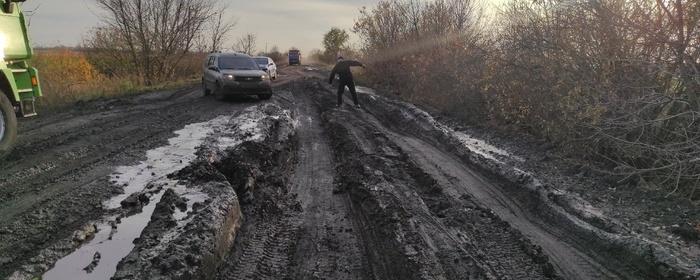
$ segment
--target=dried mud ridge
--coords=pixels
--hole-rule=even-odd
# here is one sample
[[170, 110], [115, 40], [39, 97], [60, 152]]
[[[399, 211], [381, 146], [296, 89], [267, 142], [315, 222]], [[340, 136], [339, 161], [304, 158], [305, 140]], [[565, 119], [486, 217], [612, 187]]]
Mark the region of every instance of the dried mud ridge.
[[[128, 253], [114, 263], [117, 270], [106, 278], [117, 279], [642, 279], [696, 279], [700, 273], [692, 262], [673, 255], [660, 246], [632, 235], [616, 222], [597, 214], [585, 202], [549, 186], [534, 175], [516, 169], [467, 144], [452, 130], [413, 105], [368, 93], [360, 96], [364, 109], [333, 109], [335, 100], [332, 89], [314, 77], [289, 81], [271, 103], [254, 105], [236, 114], [210, 121], [200, 127], [210, 132], [197, 145], [190, 162], [175, 164], [178, 168], [166, 174], [156, 174], [143, 188], [125, 196], [117, 210], [108, 211], [106, 228], [90, 223], [59, 247], [47, 248], [10, 279], [31, 279], [49, 270], [49, 266], [78, 246], [98, 239], [100, 235], [118, 233], [127, 219], [148, 213], [147, 222]], [[89, 274], [100, 269], [111, 257], [104, 252], [98, 252], [74, 266]]]

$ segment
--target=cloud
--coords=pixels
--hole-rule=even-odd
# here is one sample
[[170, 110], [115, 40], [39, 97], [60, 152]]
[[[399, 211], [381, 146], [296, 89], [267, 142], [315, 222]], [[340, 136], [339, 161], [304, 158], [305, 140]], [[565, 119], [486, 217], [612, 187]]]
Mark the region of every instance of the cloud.
[[36, 9], [35, 13], [31, 18], [29, 30], [34, 46], [50, 46], [61, 45], [74, 46], [80, 43], [85, 33], [100, 22], [96, 12], [97, 10], [92, 0], [34, 0], [23, 3], [24, 10], [32, 10]]
[[267, 41], [268, 46], [277, 45], [282, 49], [294, 46], [307, 52], [314, 48], [320, 48], [323, 34], [332, 27], [338, 27], [346, 29], [351, 29], [360, 8], [377, 1], [329, 1], [315, 0], [293, 1], [272, 0], [263, 2], [248, 3], [236, 7], [237, 0], [231, 7], [235, 10], [232, 14], [239, 18], [239, 25], [234, 33], [257, 33], [260, 40], [259, 45], [263, 50]]

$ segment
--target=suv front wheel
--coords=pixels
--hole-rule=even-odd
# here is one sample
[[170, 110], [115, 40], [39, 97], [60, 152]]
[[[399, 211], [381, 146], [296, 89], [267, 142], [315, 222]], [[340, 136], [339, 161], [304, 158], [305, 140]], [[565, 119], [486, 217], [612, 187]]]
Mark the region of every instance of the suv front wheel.
[[208, 96], [211, 95], [211, 90], [210, 90], [207, 88], [205, 80], [203, 78], [202, 82], [202, 86], [204, 94], [204, 96]]
[[220, 101], [222, 101], [226, 99], [226, 96], [223, 88], [219, 82], [217, 82], [215, 88], [216, 89], [213, 89], [211, 93], [214, 97], [216, 99]]

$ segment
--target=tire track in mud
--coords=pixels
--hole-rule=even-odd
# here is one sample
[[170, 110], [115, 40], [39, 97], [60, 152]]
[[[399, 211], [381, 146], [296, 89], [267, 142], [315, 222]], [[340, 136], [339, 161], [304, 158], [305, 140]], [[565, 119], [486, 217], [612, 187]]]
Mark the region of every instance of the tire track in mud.
[[[418, 279], [543, 279], [553, 277], [553, 272], [546, 258], [524, 238], [486, 209], [478, 207], [467, 198], [456, 200], [447, 197], [433, 179], [416, 167], [403, 151], [378, 130], [357, 123], [346, 115], [336, 116], [336, 111], [327, 115], [336, 143], [358, 143], [354, 135], [370, 139], [377, 152], [358, 159], [352, 157], [360, 148], [348, 151], [343, 147], [339, 153], [345, 153], [346, 161], [361, 161], [365, 164], [361, 166], [351, 164], [341, 170], [361, 179], [348, 181], [346, 187], [356, 203], [366, 206], [366, 200], [375, 199], [386, 208], [369, 212], [370, 226], [379, 227], [387, 219], [398, 216], [394, 221], [396, 229], [376, 241], [404, 237], [404, 241], [385, 250], [403, 254], [392, 258], [401, 258], [419, 268], [411, 275], [404, 275], [399, 278]], [[359, 196], [355, 193], [362, 193], [371, 197]], [[340, 117], [347, 125], [337, 122]], [[397, 274], [398, 267], [390, 268]], [[383, 261], [391, 264], [392, 259]], [[348, 132], [356, 129], [360, 131]]]
[[[368, 110], [363, 113], [353, 112], [358, 118], [362, 118], [385, 131], [392, 142], [411, 152], [409, 156], [441, 184], [452, 197], [472, 196], [476, 203], [491, 210], [542, 248], [542, 252], [549, 256], [558, 273], [567, 279], [620, 279], [640, 277], [635, 269], [614, 259], [608, 259], [604, 265], [598, 261], [607, 259], [585, 247], [589, 246], [574, 238], [563, 229], [528, 211], [537, 211], [538, 205], [524, 205], [517, 199], [524, 194], [517, 191], [504, 189], [473, 170], [458, 158], [448, 152], [450, 148], [438, 140], [432, 139], [421, 120], [412, 119], [416, 116], [408, 115], [395, 103], [377, 102], [369, 103]], [[410, 122], [404, 126], [397, 125], [398, 120]], [[368, 103], [370, 98], [364, 98]]]
[[[331, 110], [323, 113], [326, 131], [331, 138], [332, 147], [339, 165], [336, 170], [343, 189], [351, 199], [353, 209], [357, 211], [354, 217], [359, 225], [373, 274], [376, 279], [543, 279], [555, 277], [553, 269], [547, 258], [521, 234], [502, 221], [489, 210], [478, 206], [467, 196], [454, 198], [444, 193], [444, 187], [416, 164], [409, 156], [413, 151], [403, 149], [388, 136], [384, 128], [353, 114], [352, 110]], [[320, 104], [321, 108], [332, 108], [333, 98], [329, 92], [311, 82], [306, 89]]]
[[[567, 279], [637, 279], [641, 277], [650, 277], [635, 267], [635, 260], [625, 260], [605, 255], [597, 250], [595, 246], [606, 246], [596, 243], [592, 244], [571, 232], [566, 223], [559, 224], [557, 217], [549, 217], [547, 210], [543, 210], [533, 201], [529, 201], [527, 191], [517, 187], [498, 185], [472, 169], [462, 158], [457, 156], [452, 142], [443, 143], [441, 138], [434, 136], [443, 133], [429, 121], [435, 121], [429, 116], [425, 117], [420, 110], [383, 97], [361, 94], [360, 98], [367, 109], [361, 110], [350, 110], [343, 117], [350, 119], [356, 119], [369, 124], [385, 134], [387, 138], [386, 142], [398, 145], [418, 167], [438, 182], [446, 194], [455, 199], [470, 196], [476, 204], [490, 210], [510, 225], [515, 230], [525, 235], [523, 239], [530, 240], [540, 246], [535, 253], [548, 255], [558, 274]], [[321, 97], [330, 95], [330, 91], [319, 83], [311, 86], [310, 91], [315, 92]], [[357, 137], [358, 133], [351, 131], [350, 135], [355, 135], [360, 143], [366, 144], [367, 134]], [[488, 238], [475, 242], [481, 246], [493, 247]], [[332, 106], [332, 100], [328, 100], [326, 106]], [[363, 148], [366, 152], [372, 148]]]
[[299, 154], [291, 184], [291, 192], [296, 194], [303, 210], [296, 248], [293, 279], [370, 279], [366, 273], [367, 261], [363, 254], [363, 247], [355, 233], [359, 232], [354, 224], [346, 196], [333, 194], [335, 175], [334, 164], [328, 141], [321, 126], [320, 114], [307, 94], [295, 83], [293, 87], [293, 94], [296, 100], [295, 107], [300, 124], [298, 130], [299, 142]]
[[[393, 142], [400, 146], [402, 150], [412, 151], [409, 156], [414, 161], [443, 187], [446, 193], [455, 198], [466, 196], [472, 196], [476, 193], [481, 193], [473, 198], [487, 208], [499, 207], [496, 212], [502, 218], [508, 221], [521, 230], [531, 239], [546, 242], [544, 252], [553, 258], [553, 262], [559, 271], [565, 275], [567, 279], [612, 279], [617, 277], [599, 265], [589, 257], [571, 248], [549, 232], [541, 230], [529, 222], [524, 210], [517, 204], [505, 197], [486, 179], [473, 172], [453, 158], [435, 147], [421, 140], [405, 134], [399, 134], [390, 130], [385, 130]], [[483, 236], [477, 236], [481, 238], [477, 243], [490, 248], [499, 255], [507, 255], [507, 251], [498, 253], [505, 243], [512, 247], [511, 241], [499, 244], [495, 244]], [[374, 123], [378, 124], [378, 120], [371, 116], [365, 116], [371, 119]]]
[[[245, 222], [232, 249], [231, 254], [219, 272], [219, 279], [543, 279], [552, 278], [553, 270], [546, 257], [524, 237], [486, 209], [478, 207], [467, 197], [454, 199], [444, 193], [438, 182], [414, 164], [405, 151], [391, 141], [378, 127], [337, 111], [324, 113], [321, 117], [317, 107], [325, 108], [327, 104], [311, 101], [310, 93], [317, 94], [307, 81], [293, 84], [296, 116], [299, 120], [297, 158], [289, 181], [272, 183], [262, 179], [256, 187], [254, 203], [244, 206]], [[338, 193], [332, 194], [332, 183], [337, 185]], [[297, 202], [301, 212], [293, 211]], [[284, 164], [277, 164], [278, 168], [286, 168]]]
[[[216, 279], [288, 279], [293, 258], [293, 253], [298, 231], [300, 206], [294, 196], [289, 191], [289, 181], [297, 151], [297, 140], [295, 135], [294, 139], [279, 140], [277, 144], [273, 145], [243, 147], [234, 151], [238, 156], [224, 160], [216, 167], [227, 177], [242, 199], [242, 208], [244, 221], [228, 256], [218, 270]], [[268, 138], [274, 139], [275, 135]]]
[[278, 216], [277, 218], [259, 223], [250, 223], [242, 227], [233, 250], [232, 254], [220, 270], [218, 279], [289, 279], [289, 268], [291, 261], [290, 252], [294, 250], [293, 242], [296, 238], [297, 232], [292, 221]]
[[270, 184], [274, 179], [262, 180], [256, 188], [253, 202], [243, 207], [245, 221], [230, 255], [225, 264], [220, 268], [218, 279], [371, 279], [366, 272], [366, 259], [362, 255], [363, 247], [357, 237], [351, 214], [344, 196], [333, 195], [333, 185], [335, 176], [330, 149], [320, 126], [320, 115], [304, 92], [299, 92], [298, 83], [294, 80], [290, 85], [292, 98], [288, 99], [299, 123], [297, 130], [298, 147], [295, 156], [296, 161], [274, 165], [278, 169], [290, 168], [286, 171], [274, 171], [273, 173], [288, 174], [289, 180]]

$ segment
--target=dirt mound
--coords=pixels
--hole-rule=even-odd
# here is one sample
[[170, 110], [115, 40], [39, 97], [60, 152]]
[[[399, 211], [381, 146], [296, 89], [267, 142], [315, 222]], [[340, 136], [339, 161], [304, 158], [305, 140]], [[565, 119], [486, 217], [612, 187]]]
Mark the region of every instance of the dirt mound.
[[[266, 105], [252, 108], [243, 112], [228, 124], [230, 129], [223, 129], [210, 136], [208, 141], [198, 149], [198, 159], [187, 167], [173, 174], [170, 178], [177, 179], [189, 189], [205, 194], [207, 199], [192, 205], [181, 220], [174, 219], [177, 207], [182, 208], [182, 200], [171, 190], [166, 191], [156, 208], [149, 224], [136, 242], [136, 246], [130, 254], [119, 263], [117, 272], [113, 279], [212, 279], [216, 274], [218, 268], [227, 257], [241, 226], [245, 214], [241, 211], [240, 202], [251, 203], [254, 193], [260, 194], [260, 202], [256, 201], [256, 205], [271, 205], [266, 191], [255, 191], [261, 179], [272, 180], [272, 177], [263, 175], [275, 168], [270, 161], [279, 158], [279, 154], [292, 149], [294, 130], [292, 119], [287, 112], [275, 105]], [[266, 213], [276, 207], [268, 207]]]
[[167, 190], [158, 204], [149, 224], [135, 242], [136, 246], [132, 252], [120, 262], [117, 268], [117, 272], [112, 279], [209, 279], [217, 266], [221, 263], [234, 239], [242, 218], [237, 197], [231, 186], [224, 182], [211, 182], [194, 186], [209, 197], [206, 201], [193, 206], [184, 220], [177, 220], [174, 216], [178, 208], [182, 209], [181, 204], [183, 198], [179, 196], [171, 189]]
[[288, 182], [297, 150], [297, 140], [295, 136], [295, 123], [279, 121], [274, 125], [263, 141], [243, 143], [233, 150], [228, 151], [228, 155], [213, 163], [220, 172], [225, 175], [233, 187], [242, 197], [245, 221], [231, 250], [231, 254], [219, 269], [217, 279], [282, 279], [289, 274], [295, 238], [297, 231], [297, 217], [301, 210], [296, 197], [289, 192]]

